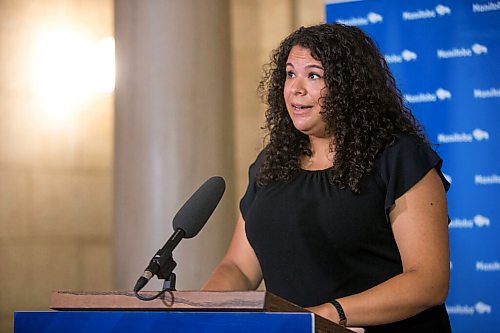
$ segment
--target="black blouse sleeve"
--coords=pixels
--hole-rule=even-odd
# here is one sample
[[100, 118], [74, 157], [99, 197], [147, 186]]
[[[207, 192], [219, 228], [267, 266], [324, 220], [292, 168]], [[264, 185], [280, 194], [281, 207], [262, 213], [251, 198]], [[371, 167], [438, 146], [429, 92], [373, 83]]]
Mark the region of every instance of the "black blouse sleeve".
[[383, 151], [378, 162], [378, 166], [381, 178], [386, 187], [385, 206], [385, 210], [387, 214], [397, 199], [405, 193], [426, 175], [432, 168], [436, 169], [446, 191], [448, 191], [450, 184], [445, 178], [441, 171], [442, 159], [438, 156], [436, 152], [419, 138], [415, 136], [407, 134], [401, 134], [397, 142]]
[[249, 208], [250, 208], [257, 193], [258, 188], [256, 180], [256, 175], [259, 170], [264, 158], [265, 150], [262, 150], [259, 154], [254, 162], [250, 165], [248, 173], [249, 180], [246, 192], [240, 201], [240, 210], [242, 215], [244, 219]]

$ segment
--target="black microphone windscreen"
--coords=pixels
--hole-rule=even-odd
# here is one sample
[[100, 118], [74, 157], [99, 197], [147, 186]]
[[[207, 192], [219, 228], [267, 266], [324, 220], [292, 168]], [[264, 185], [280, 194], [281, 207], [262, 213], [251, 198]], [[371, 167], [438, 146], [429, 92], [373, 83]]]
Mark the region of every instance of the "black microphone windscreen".
[[215, 176], [207, 180], [186, 202], [180, 209], [175, 216], [173, 220], [173, 226], [174, 230], [181, 229], [185, 232], [184, 238], [190, 238], [196, 236], [213, 212], [221, 199], [225, 189], [225, 180], [221, 177]]

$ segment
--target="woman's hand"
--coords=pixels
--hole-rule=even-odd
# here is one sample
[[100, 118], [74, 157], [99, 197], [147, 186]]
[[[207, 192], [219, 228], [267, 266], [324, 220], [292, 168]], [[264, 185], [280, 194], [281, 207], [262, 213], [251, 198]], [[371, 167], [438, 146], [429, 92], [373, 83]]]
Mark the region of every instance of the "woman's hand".
[[336, 310], [333, 306], [333, 305], [329, 303], [325, 303], [320, 305], [311, 307], [307, 307], [306, 310], [310, 311], [320, 316], [333, 322], [338, 323], [340, 319]]
[[[324, 304], [312, 307], [307, 307], [306, 310], [310, 311], [320, 316], [333, 322], [338, 323], [340, 319], [336, 310], [333, 306], [333, 305], [329, 303]], [[347, 327], [348, 329], [358, 333], [362, 333], [366, 331], [363, 328]]]

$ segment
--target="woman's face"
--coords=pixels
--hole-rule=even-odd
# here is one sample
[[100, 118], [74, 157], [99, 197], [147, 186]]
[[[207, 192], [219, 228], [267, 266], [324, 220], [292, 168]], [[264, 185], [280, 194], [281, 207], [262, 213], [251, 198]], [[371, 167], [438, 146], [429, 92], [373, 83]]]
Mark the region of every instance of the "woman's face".
[[310, 136], [325, 137], [326, 135], [325, 131], [326, 125], [321, 115], [322, 108], [320, 104], [320, 98], [325, 96], [327, 90], [323, 77], [324, 73], [324, 69], [321, 62], [313, 58], [309, 49], [296, 45], [291, 50], [288, 57], [286, 65], [286, 71], [287, 75], [284, 87], [284, 97], [287, 109], [295, 127], [303, 133]]

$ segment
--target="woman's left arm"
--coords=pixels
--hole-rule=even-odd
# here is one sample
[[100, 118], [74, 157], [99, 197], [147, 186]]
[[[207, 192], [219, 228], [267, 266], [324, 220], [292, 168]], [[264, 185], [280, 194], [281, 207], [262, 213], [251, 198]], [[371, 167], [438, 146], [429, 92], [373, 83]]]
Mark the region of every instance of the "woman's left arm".
[[[361, 293], [337, 299], [342, 306], [346, 315], [348, 326], [368, 326], [389, 323], [405, 319], [433, 306], [444, 303], [447, 295], [449, 282], [449, 250], [447, 205], [444, 187], [436, 170], [432, 169], [422, 179], [403, 195], [397, 199], [390, 211], [390, 219], [392, 228], [402, 261], [403, 269], [402, 273], [380, 284]], [[329, 303], [325, 303], [308, 309], [335, 322], [339, 321], [337, 310]]]

